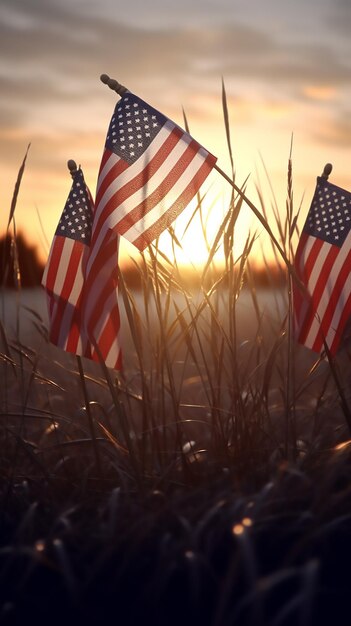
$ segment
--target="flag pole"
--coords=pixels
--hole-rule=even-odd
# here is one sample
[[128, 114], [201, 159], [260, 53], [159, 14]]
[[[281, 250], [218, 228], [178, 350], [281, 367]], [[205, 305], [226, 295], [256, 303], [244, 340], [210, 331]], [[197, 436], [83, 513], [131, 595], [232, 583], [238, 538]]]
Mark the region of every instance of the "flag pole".
[[67, 161], [67, 166], [70, 172], [72, 178], [74, 178], [75, 175], [78, 169], [76, 162], [72, 159], [71, 159]]
[[128, 91], [126, 87], [121, 84], [116, 80], [111, 78], [106, 74], [101, 74], [100, 79], [103, 83], [107, 85], [111, 90], [115, 91], [118, 95], [122, 96], [126, 91]]
[[322, 172], [321, 177], [326, 179], [327, 181], [329, 176], [330, 175], [333, 168], [332, 164], [331, 163], [327, 163], [324, 167], [323, 174]]

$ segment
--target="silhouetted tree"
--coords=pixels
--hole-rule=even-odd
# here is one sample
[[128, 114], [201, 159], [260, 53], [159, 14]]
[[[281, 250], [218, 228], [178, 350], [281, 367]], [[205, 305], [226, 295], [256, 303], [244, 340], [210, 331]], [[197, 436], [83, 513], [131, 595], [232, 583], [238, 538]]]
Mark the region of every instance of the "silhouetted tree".
[[41, 280], [44, 267], [39, 259], [36, 246], [29, 245], [24, 236], [20, 232], [15, 239], [9, 234], [0, 239], [0, 286], [10, 288], [16, 288], [20, 284], [24, 287], [34, 287], [40, 285]]

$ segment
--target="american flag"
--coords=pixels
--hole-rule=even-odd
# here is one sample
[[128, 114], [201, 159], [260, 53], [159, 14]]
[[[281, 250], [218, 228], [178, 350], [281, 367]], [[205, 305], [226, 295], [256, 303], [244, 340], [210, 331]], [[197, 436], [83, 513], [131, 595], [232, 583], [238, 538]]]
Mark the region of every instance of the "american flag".
[[96, 214], [93, 227], [92, 246], [99, 250], [108, 230], [111, 229], [131, 242], [141, 251], [163, 232], [189, 203], [198, 191], [215, 164], [216, 158], [195, 141], [189, 134], [161, 113], [133, 94], [127, 91], [116, 105], [109, 127], [98, 177], [96, 201]]
[[295, 258], [295, 270], [306, 289], [305, 293], [297, 284], [293, 286], [295, 332], [298, 342], [317, 352], [323, 352], [325, 342], [333, 356], [336, 353], [344, 330], [351, 313], [351, 193], [331, 183], [323, 177], [318, 177], [315, 191], [310, 208], [297, 248]]
[[82, 171], [79, 167], [74, 176], [74, 180], [53, 240], [42, 280], [48, 298], [49, 320], [50, 324], [49, 337], [52, 343], [65, 350], [97, 361], [103, 357], [107, 366], [120, 370], [122, 366], [121, 352], [119, 340], [120, 322], [116, 273], [118, 257], [118, 237], [113, 233], [109, 233], [95, 265], [96, 278], [93, 291], [91, 291], [91, 273], [87, 275], [87, 266], [91, 253], [91, 235], [94, 216], [94, 203], [89, 190], [85, 183]]
[[48, 259], [42, 279], [42, 284], [47, 293], [49, 317], [49, 337], [52, 343], [67, 351], [81, 355], [89, 354], [89, 346], [82, 322], [81, 311], [85, 266], [89, 254], [93, 213], [93, 200], [85, 183], [82, 171], [80, 167], [74, 174], [73, 183], [53, 239]]

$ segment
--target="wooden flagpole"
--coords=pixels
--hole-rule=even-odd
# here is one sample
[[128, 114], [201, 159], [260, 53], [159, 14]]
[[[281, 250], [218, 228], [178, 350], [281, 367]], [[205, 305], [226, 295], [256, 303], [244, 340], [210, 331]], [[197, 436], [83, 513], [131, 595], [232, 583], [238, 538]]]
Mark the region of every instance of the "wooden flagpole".
[[103, 83], [107, 85], [110, 89], [114, 90], [117, 94], [121, 96], [127, 91], [128, 91], [126, 87], [122, 85], [116, 80], [111, 78], [106, 74], [101, 74], [100, 79]]
[[326, 179], [327, 180], [333, 168], [332, 164], [331, 163], [327, 163], [324, 168], [323, 172], [321, 175], [321, 177]]
[[67, 166], [70, 172], [72, 179], [73, 179], [78, 169], [76, 162], [74, 160], [71, 159], [67, 161]]

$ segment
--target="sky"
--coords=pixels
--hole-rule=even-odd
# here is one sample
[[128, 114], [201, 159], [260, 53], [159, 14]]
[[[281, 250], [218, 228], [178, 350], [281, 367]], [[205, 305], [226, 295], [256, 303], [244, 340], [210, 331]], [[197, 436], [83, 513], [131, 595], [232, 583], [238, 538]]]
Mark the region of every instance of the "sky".
[[[284, 219], [288, 160], [293, 137], [292, 157], [295, 206], [302, 204], [299, 219], [302, 227], [313, 193], [316, 176], [321, 174], [326, 162], [334, 164], [330, 181], [351, 190], [350, 158], [351, 154], [351, 4], [349, 0], [264, 0], [176, 0], [129, 0], [123, 3], [117, 0], [0, 0], [0, 179], [1, 233], [6, 228], [13, 190], [19, 168], [29, 142], [30, 146], [16, 211], [17, 226], [45, 259], [71, 184], [66, 160], [72, 159], [81, 164], [88, 184], [93, 194], [108, 125], [118, 96], [98, 80], [102, 72], [110, 75], [182, 126], [185, 111], [192, 135], [218, 158], [218, 165], [230, 175], [230, 167], [222, 107], [222, 80], [226, 91], [237, 185], [241, 185], [248, 176], [247, 195], [257, 204], [257, 185], [263, 190], [268, 213], [274, 197]], [[226, 210], [231, 189], [218, 172], [212, 172], [204, 186], [208, 199], [208, 231], [211, 239]], [[194, 224], [183, 240], [183, 261], [198, 263], [205, 253], [197, 243], [199, 226]], [[257, 232], [258, 241], [264, 241], [262, 229], [247, 207], [243, 207], [238, 228], [243, 241], [249, 228]], [[183, 234], [189, 215], [186, 211], [177, 221], [178, 235]], [[121, 255], [139, 254], [123, 243]]]

